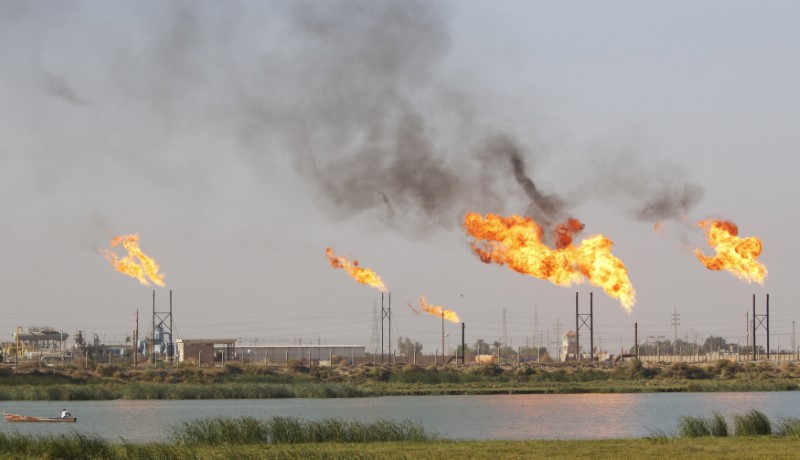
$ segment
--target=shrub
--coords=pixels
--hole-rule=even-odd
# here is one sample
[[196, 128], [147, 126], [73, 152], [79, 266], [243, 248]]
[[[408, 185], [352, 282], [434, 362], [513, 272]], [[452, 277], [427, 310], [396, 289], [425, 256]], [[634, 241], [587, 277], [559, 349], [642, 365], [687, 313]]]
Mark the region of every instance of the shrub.
[[707, 379], [709, 375], [708, 371], [703, 367], [683, 362], [672, 363], [667, 374], [673, 377], [691, 379]]
[[650, 378], [656, 376], [659, 370], [645, 367], [639, 359], [632, 359], [625, 362], [622, 365], [615, 368], [614, 373], [616, 377], [625, 379], [640, 378]]
[[732, 361], [725, 359], [721, 359], [716, 361], [715, 361], [712, 367], [712, 372], [719, 376], [723, 378], [730, 378], [735, 376], [738, 372], [740, 368], [738, 364]]

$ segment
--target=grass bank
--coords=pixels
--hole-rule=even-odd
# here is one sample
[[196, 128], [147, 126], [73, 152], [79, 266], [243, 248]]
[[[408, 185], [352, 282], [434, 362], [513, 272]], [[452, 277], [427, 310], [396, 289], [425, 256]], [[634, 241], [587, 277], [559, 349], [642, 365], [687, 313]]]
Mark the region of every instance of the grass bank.
[[800, 419], [780, 420], [773, 435], [770, 421], [757, 410], [743, 415], [735, 415], [735, 437], [728, 437], [727, 421], [718, 414], [708, 419], [687, 417], [681, 418], [676, 437], [660, 433], [644, 439], [514, 441], [457, 441], [439, 440], [420, 426], [409, 422], [381, 421], [366, 423], [333, 419], [318, 421], [306, 421], [293, 418], [275, 417], [265, 420], [249, 418], [218, 418], [186, 422], [174, 429], [169, 441], [165, 443], [147, 443], [113, 442], [76, 432], [52, 436], [36, 436], [0, 433], [0, 454], [3, 458], [68, 459], [223, 459], [236, 458], [371, 459], [528, 458], [569, 459], [576, 458], [704, 458], [725, 459], [796, 458], [797, 443], [800, 439]]
[[450, 441], [355, 443], [256, 444], [199, 446], [185, 446], [170, 444], [107, 443], [99, 446], [93, 439], [65, 435], [63, 440], [12, 441], [23, 449], [9, 448], [0, 440], [0, 455], [6, 458], [29, 459], [274, 459], [288, 458], [307, 459], [447, 459], [458, 458], [481, 459], [533, 459], [573, 459], [577, 458], [650, 459], [797, 459], [797, 439], [781, 437], [760, 437], [652, 439], [559, 441]]
[[454, 365], [425, 367], [413, 365], [369, 365], [307, 368], [293, 363], [284, 367], [231, 364], [221, 368], [202, 369], [188, 366], [156, 367], [137, 369], [100, 365], [93, 369], [35, 370], [0, 369], [0, 400], [100, 400], [123, 399], [204, 399], [325, 398], [360, 397], [395, 395], [597, 393], [769, 391], [792, 391], [800, 389], [800, 367], [792, 363], [737, 363], [726, 361], [704, 364], [649, 365], [633, 360], [619, 364], [551, 365]]

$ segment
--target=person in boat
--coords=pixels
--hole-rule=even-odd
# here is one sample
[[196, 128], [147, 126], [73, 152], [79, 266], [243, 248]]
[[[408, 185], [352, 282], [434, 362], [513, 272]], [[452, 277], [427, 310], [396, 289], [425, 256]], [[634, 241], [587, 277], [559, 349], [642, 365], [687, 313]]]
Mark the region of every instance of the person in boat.
[[62, 410], [61, 417], [62, 419], [66, 418], [70, 418], [72, 417], [70, 413], [65, 408]]

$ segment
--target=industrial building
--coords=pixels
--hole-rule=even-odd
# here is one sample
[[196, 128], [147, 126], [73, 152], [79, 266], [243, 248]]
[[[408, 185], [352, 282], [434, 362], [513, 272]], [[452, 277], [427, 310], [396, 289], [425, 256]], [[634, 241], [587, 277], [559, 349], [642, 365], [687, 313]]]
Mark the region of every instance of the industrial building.
[[236, 354], [235, 339], [178, 339], [176, 342], [178, 362], [193, 362], [202, 365], [213, 365], [217, 362], [223, 363], [227, 361], [231, 361]]
[[2, 361], [25, 360], [39, 360], [43, 362], [63, 359], [72, 357], [72, 350], [68, 350], [65, 346], [68, 334], [50, 327], [30, 327], [26, 333], [22, 327], [17, 327], [11, 342], [3, 342], [2, 347]]
[[324, 366], [344, 362], [352, 364], [365, 358], [366, 347], [362, 345], [253, 345], [236, 348], [236, 339], [177, 339], [176, 344], [179, 362], [191, 362], [203, 365], [214, 365], [232, 361], [236, 361], [247, 364], [282, 365], [292, 360], [316, 366]]

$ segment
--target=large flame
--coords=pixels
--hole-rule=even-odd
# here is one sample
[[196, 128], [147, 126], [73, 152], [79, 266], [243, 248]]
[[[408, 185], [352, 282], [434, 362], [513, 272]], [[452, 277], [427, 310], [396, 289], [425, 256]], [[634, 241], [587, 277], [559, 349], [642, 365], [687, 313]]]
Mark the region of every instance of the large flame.
[[420, 308], [426, 312], [435, 316], [442, 317], [446, 320], [456, 323], [460, 323], [460, 320], [456, 313], [453, 310], [445, 309], [441, 306], [428, 304], [423, 294], [420, 299]]
[[587, 279], [593, 284], [602, 288], [609, 296], [619, 299], [622, 306], [629, 312], [635, 303], [635, 290], [630, 281], [624, 264], [611, 253], [612, 242], [602, 235], [596, 235], [583, 240], [577, 247], [571, 243], [572, 235], [584, 227], [576, 218], [558, 226], [556, 232], [557, 248], [552, 248], [543, 243], [543, 228], [530, 218], [517, 215], [507, 217], [491, 214], [484, 216], [474, 213], [467, 213], [464, 222], [466, 233], [476, 239], [470, 245], [483, 262], [504, 265], [515, 271], [549, 281], [560, 286], [567, 286]]
[[372, 270], [366, 268], [358, 267], [358, 260], [349, 261], [343, 257], [338, 257], [333, 254], [332, 248], [326, 248], [326, 254], [333, 268], [343, 269], [354, 279], [359, 283], [371, 286], [376, 288], [383, 292], [385, 289], [385, 285], [379, 276]]
[[122, 245], [129, 253], [125, 256], [119, 259], [116, 253], [111, 250], [106, 249], [104, 252], [106, 258], [116, 270], [134, 278], [138, 279], [140, 283], [146, 286], [151, 282], [159, 286], [164, 286], [164, 274], [159, 272], [159, 266], [154, 260], [143, 253], [139, 247], [139, 238], [138, 234], [130, 234], [113, 237], [111, 241], [111, 246], [116, 247]]
[[709, 270], [727, 270], [739, 278], [749, 283], [755, 281], [762, 284], [767, 276], [767, 267], [755, 259], [762, 253], [762, 241], [755, 237], [742, 238], [738, 236], [738, 227], [733, 222], [713, 219], [698, 222], [699, 227], [704, 228], [707, 242], [710, 247], [714, 248], [716, 255], [706, 257], [699, 248], [695, 248], [695, 255]]

